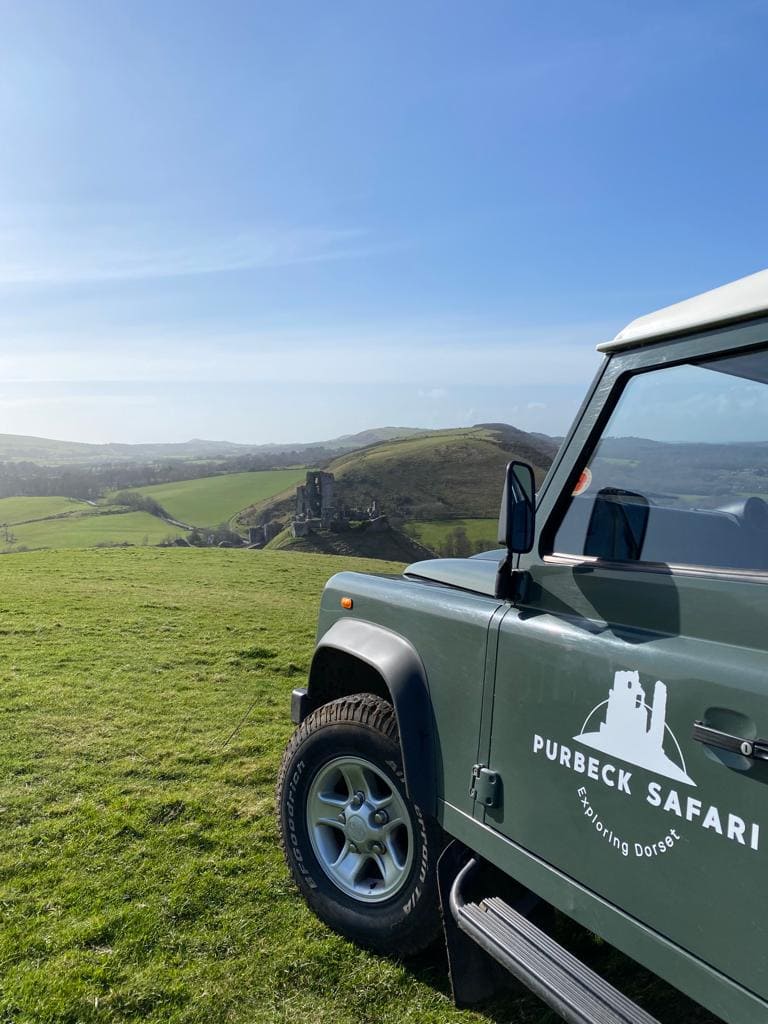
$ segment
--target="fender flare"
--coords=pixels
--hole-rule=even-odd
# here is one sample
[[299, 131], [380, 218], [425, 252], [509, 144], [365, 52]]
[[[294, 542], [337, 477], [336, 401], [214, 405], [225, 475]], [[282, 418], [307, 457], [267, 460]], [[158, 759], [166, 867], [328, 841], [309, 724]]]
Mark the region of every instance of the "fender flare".
[[319, 640], [311, 664], [305, 706], [305, 713], [345, 693], [329, 691], [325, 685], [324, 668], [332, 652], [337, 652], [366, 666], [380, 676], [395, 711], [399, 733], [407, 795], [424, 811], [434, 817], [437, 809], [436, 788], [436, 753], [433, 712], [424, 666], [416, 650], [408, 640], [386, 628], [363, 620], [350, 618], [337, 620]]

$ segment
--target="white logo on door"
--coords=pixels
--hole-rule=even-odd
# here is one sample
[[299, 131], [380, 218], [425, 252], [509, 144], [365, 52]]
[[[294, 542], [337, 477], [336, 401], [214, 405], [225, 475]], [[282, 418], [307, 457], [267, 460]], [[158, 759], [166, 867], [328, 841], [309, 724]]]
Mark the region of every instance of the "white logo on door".
[[[600, 703], [589, 714], [575, 740], [597, 750], [613, 755], [637, 766], [680, 782], [695, 786], [696, 784], [687, 773], [681, 749], [673, 733], [666, 724], [667, 688], [663, 682], [657, 681], [654, 688], [653, 703], [649, 706], [637, 671], [616, 671], [608, 700]], [[597, 731], [586, 731], [592, 719], [601, 708], [606, 708], [605, 717]], [[677, 757], [677, 763], [668, 756], [663, 747], [668, 735]]]

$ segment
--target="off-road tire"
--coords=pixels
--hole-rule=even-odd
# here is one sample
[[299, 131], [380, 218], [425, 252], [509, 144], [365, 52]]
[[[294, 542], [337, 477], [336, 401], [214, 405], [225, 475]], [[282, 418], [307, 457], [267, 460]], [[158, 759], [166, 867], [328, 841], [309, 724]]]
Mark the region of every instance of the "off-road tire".
[[[311, 713], [293, 735], [285, 751], [278, 776], [277, 805], [282, 849], [292, 876], [309, 907], [325, 924], [358, 944], [387, 955], [408, 956], [424, 950], [437, 938], [441, 924], [435, 867], [443, 844], [443, 834], [438, 824], [407, 798], [395, 712], [388, 702], [369, 694], [359, 694], [334, 700]], [[366, 903], [342, 891], [326, 873], [314, 851], [307, 820], [308, 799], [313, 781], [330, 762], [345, 756], [364, 759], [374, 765], [400, 797], [409, 816], [413, 856], [396, 893], [382, 902]]]

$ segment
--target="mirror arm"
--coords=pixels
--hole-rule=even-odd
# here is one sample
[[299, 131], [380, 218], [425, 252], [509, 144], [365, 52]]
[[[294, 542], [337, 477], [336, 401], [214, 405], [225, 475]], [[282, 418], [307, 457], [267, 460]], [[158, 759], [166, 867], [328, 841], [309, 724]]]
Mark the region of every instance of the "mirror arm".
[[495, 589], [495, 595], [498, 599], [508, 601], [516, 605], [526, 603], [528, 596], [528, 587], [531, 578], [528, 571], [512, 568], [512, 562], [516, 555], [508, 553], [499, 564], [497, 571]]
[[514, 571], [511, 566], [513, 555], [508, 552], [500, 562], [497, 569], [495, 584], [495, 597], [501, 600], [511, 600], [513, 588], [512, 581]]

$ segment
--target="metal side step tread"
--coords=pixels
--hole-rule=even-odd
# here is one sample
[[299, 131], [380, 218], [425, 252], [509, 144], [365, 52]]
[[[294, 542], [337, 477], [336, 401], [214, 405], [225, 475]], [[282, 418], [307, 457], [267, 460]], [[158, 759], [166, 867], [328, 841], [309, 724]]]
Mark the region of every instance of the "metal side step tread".
[[512, 974], [534, 991], [566, 1020], [575, 1024], [658, 1024], [657, 1020], [594, 972], [530, 921], [499, 898], [493, 897], [478, 903], [466, 903], [455, 908], [458, 927], [473, 938]]

